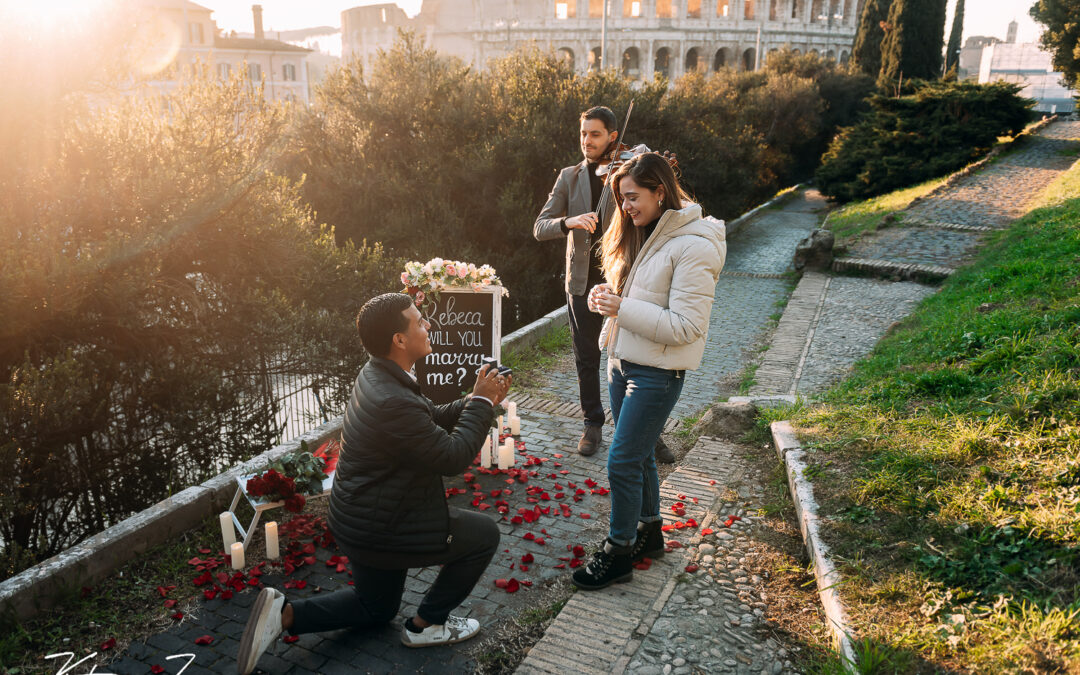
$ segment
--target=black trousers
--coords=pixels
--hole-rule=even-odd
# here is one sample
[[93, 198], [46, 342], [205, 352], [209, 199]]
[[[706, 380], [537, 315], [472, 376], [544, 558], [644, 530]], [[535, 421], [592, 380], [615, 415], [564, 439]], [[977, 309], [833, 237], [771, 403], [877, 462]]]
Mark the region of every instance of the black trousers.
[[588, 291], [592, 289], [587, 287], [585, 295], [567, 294], [568, 313], [579, 386], [580, 405], [587, 425], [603, 426], [605, 422], [605, 414], [601, 399], [600, 378], [601, 351], [598, 343], [603, 323], [603, 316], [589, 310], [587, 305]]
[[342, 544], [337, 544], [349, 558], [354, 586], [292, 602], [295, 622], [289, 632], [293, 634], [330, 631], [343, 628], [381, 625], [391, 621], [398, 613], [408, 569], [444, 565], [417, 612], [421, 619], [433, 624], [443, 624], [452, 610], [465, 600], [486, 569], [498, 548], [500, 533], [494, 520], [483, 514], [450, 508], [451, 543], [445, 551], [428, 554], [404, 554], [358, 550]]

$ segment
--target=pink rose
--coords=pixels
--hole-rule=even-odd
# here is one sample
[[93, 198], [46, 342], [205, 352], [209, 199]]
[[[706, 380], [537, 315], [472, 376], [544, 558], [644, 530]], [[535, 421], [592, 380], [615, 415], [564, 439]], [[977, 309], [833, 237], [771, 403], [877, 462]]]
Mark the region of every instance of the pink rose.
[[402, 284], [407, 286], [408, 284], [409, 277], [407, 272], [402, 272], [401, 275], [401, 280]]
[[453, 277], [457, 276], [457, 271], [453, 264], [447, 264], [445, 267], [445, 272], [449, 277]]
[[424, 291], [418, 291], [416, 295], [415, 301], [418, 306], [423, 303], [426, 297]]

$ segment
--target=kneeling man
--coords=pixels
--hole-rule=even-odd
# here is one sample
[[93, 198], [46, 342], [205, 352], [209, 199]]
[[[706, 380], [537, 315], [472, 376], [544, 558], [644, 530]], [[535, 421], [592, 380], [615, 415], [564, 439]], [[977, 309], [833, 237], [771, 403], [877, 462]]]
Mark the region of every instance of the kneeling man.
[[479, 622], [449, 615], [468, 596], [496, 552], [500, 534], [494, 519], [479, 513], [448, 508], [441, 476], [457, 475], [471, 464], [490, 429], [494, 407], [506, 396], [511, 380], [486, 367], [480, 372], [472, 394], [447, 405], [435, 405], [422, 395], [412, 371], [414, 364], [432, 351], [428, 337], [429, 325], [407, 294], [387, 293], [368, 301], [358, 313], [357, 328], [370, 360], [359, 373], [343, 422], [342, 447], [329, 503], [329, 527], [349, 560], [355, 585], [322, 595], [290, 601], [276, 589], [264, 588], [255, 602], [238, 650], [239, 672], [246, 675], [253, 670], [259, 657], [283, 630], [296, 634], [384, 624], [397, 616], [408, 569], [439, 565], [444, 566], [414, 616], [405, 621], [401, 641], [409, 648], [454, 643], [476, 636]]

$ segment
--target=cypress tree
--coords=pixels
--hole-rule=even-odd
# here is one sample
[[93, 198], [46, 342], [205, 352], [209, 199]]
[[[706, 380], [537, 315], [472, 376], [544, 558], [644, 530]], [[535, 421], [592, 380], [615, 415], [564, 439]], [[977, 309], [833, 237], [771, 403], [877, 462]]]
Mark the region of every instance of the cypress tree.
[[946, 0], [894, 0], [889, 11], [886, 34], [882, 44], [882, 65], [878, 80], [879, 87], [886, 88], [901, 78], [935, 79], [940, 76], [942, 65], [942, 52], [946, 11]]
[[852, 53], [852, 60], [857, 68], [871, 77], [877, 77], [881, 68], [881, 61], [882, 41], [884, 37], [884, 30], [882, 25], [887, 19], [891, 0], [865, 0], [862, 11]]
[[958, 67], [959, 53], [961, 46], [961, 42], [963, 29], [964, 11], [965, 0], [957, 0], [948, 45], [946, 50], [945, 69], [946, 73], [950, 72], [954, 67]]

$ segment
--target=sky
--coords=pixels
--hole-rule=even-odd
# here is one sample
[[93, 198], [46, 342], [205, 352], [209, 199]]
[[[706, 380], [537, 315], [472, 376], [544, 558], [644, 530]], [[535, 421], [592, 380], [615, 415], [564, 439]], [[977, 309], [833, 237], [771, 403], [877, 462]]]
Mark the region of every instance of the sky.
[[[1041, 29], [1028, 15], [1028, 10], [1035, 0], [966, 0], [964, 36], [978, 35], [995, 36], [1004, 39], [1008, 22], [1016, 18], [1019, 24], [1018, 41], [1036, 41]], [[301, 3], [294, 0], [256, 0], [263, 6], [264, 24], [267, 30], [284, 30], [322, 25], [340, 27], [340, 14], [344, 9], [369, 4], [379, 4], [379, 0], [305, 0]], [[255, 0], [194, 0], [200, 4], [214, 10], [214, 18], [223, 30], [252, 31], [251, 6]], [[397, 3], [411, 16], [419, 12], [422, 0], [404, 0]], [[955, 0], [949, 0], [949, 19], [946, 28], [946, 38], [949, 32]], [[551, 0], [529, 0], [535, 2], [547, 2]]]

